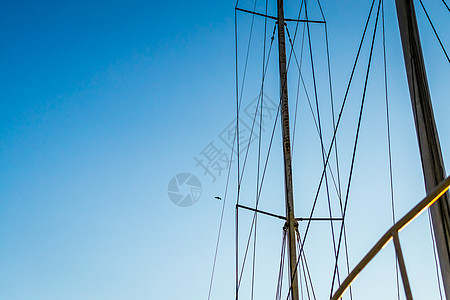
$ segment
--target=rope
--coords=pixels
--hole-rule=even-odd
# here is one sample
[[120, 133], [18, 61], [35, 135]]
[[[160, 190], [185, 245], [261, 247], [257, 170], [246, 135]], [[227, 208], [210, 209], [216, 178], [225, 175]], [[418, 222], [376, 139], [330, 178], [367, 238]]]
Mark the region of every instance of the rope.
[[440, 45], [440, 46], [444, 53], [446, 57], [448, 62], [450, 63], [450, 59], [440, 38], [430, 17], [422, 1], [423, 0], [419, 0], [420, 3], [423, 9], [430, 24], [437, 39]]

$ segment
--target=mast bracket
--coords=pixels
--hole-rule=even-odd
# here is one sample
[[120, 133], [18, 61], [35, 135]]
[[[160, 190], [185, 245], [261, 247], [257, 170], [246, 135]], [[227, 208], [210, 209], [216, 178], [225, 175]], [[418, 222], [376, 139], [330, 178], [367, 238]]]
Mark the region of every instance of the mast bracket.
[[237, 203], [236, 207], [252, 211], [274, 217], [279, 219], [286, 220], [286, 217], [274, 214], [260, 210], [252, 208], [238, 204]]
[[318, 217], [314, 218], [297, 218], [294, 220], [301, 221], [343, 221], [343, 218], [333, 218], [321, 217]]
[[[273, 217], [286, 221], [286, 217], [268, 212], [253, 208], [239, 204], [237, 204], [236, 207], [252, 211], [258, 213], [259, 213]], [[297, 221], [343, 221], [343, 218], [335, 218], [321, 217], [317, 217], [305, 218], [299, 217], [301, 218], [295, 218], [296, 224], [298, 224]]]
[[[273, 16], [260, 13], [244, 9], [236, 7], [235, 10], [263, 17], [267, 18], [277, 21], [279, 19]], [[310, 23], [325, 24], [326, 22], [327, 21], [319, 20], [311, 20], [299, 19], [295, 19], [285, 18], [284, 21], [287, 22], [293, 22], [306, 23]]]

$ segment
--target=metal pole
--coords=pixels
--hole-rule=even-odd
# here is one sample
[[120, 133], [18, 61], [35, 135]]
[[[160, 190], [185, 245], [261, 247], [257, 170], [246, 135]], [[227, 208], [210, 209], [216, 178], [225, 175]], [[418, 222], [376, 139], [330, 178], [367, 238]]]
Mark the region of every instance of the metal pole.
[[292, 181], [291, 149], [290, 144], [289, 114], [288, 103], [287, 75], [286, 62], [285, 30], [285, 26], [283, 0], [277, 0], [278, 14], [278, 37], [279, 59], [280, 85], [280, 89], [282, 121], [283, 152], [284, 156], [285, 189], [286, 211], [286, 216], [288, 231], [287, 233], [288, 237], [289, 263], [289, 271], [291, 286], [291, 290], [290, 292], [292, 300], [299, 300], [298, 279], [296, 269], [297, 264], [296, 243], [295, 230], [296, 222], [294, 214], [293, 188]]
[[[410, 0], [396, 0], [396, 6], [408, 81], [417, 135], [421, 158], [426, 190], [427, 194], [442, 181], [446, 176], [440, 146], [438, 135], [436, 128], [422, 52], [413, 2]], [[435, 238], [444, 288], [446, 295], [446, 299], [450, 299], [450, 226], [449, 201], [448, 192], [430, 207]]]
[[407, 300], [411, 300], [413, 299], [409, 281], [407, 274], [405, 263], [397, 231], [394, 231], [392, 235], [397, 258], [397, 260], [401, 275], [404, 289], [406, 298]]

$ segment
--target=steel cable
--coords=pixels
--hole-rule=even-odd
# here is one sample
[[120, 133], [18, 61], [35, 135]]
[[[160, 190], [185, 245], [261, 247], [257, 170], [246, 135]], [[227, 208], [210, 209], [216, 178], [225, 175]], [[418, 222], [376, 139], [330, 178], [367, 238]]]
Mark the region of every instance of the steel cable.
[[422, 1], [423, 0], [419, 0], [420, 3], [423, 10], [424, 11], [427, 18], [437, 39], [442, 50], [443, 50], [444, 54], [447, 59], [447, 60], [450, 64], [450, 59], [444, 46], [439, 36], [431, 19]]
[[[338, 117], [334, 131], [330, 147], [327, 153], [327, 165], [329, 160], [330, 155], [333, 148], [333, 144], [336, 138], [337, 131], [339, 128], [340, 123], [347, 99], [350, 86], [352, 82], [358, 60], [361, 52], [362, 46], [367, 30], [370, 18], [372, 14], [374, 5], [376, 0], [373, 0], [372, 2], [364, 29], [360, 43], [352, 69], [349, 80], [341, 107], [339, 112]], [[301, 251], [303, 251], [303, 243], [305, 242], [310, 225], [312, 216], [314, 212], [315, 207], [323, 180], [324, 174], [327, 170], [325, 168], [322, 173], [316, 193], [315, 198], [312, 209], [310, 215], [310, 220], [308, 220], [306, 227], [305, 235], [301, 247]], [[290, 281], [291, 281], [288, 295], [287, 300], [289, 296], [292, 288], [292, 281], [295, 275], [294, 273]], [[298, 256], [296, 265], [297, 267], [300, 260], [300, 256]]]
[[[344, 211], [343, 218], [345, 219], [346, 212], [347, 208], [350, 189], [353, 173], [357, 147], [358, 143], [361, 124], [366, 93], [367, 89], [367, 85], [369, 76], [372, 59], [373, 51], [378, 24], [380, 8], [381, 4], [381, 0], [380, 0], [378, 6], [377, 15], [375, 21], [374, 30], [371, 45], [365, 80], [362, 98], [360, 110], [359, 115], [357, 128], [351, 163], [349, 178], [347, 186], [346, 195], [344, 205]], [[336, 259], [335, 269], [332, 282], [330, 297], [331, 297], [332, 293], [337, 266], [337, 262], [339, 254], [340, 247], [343, 227], [341, 224], [341, 231], [339, 236], [338, 249], [338, 255]], [[341, 223], [344, 224], [344, 222]]]
[[[387, 67], [386, 46], [385, 22], [384, 7], [384, 0], [381, 0], [382, 20], [382, 31], [383, 53], [384, 75], [385, 99], [386, 117], [387, 133], [388, 153], [389, 171], [390, 193], [391, 199], [391, 203], [392, 219], [394, 225], [395, 223], [395, 216], [394, 193], [393, 177], [392, 158], [391, 144], [390, 121], [388, 89]], [[397, 254], [394, 250], [395, 260], [396, 282], [397, 295], [397, 299], [400, 300], [400, 285], [399, 270], [397, 262]]]

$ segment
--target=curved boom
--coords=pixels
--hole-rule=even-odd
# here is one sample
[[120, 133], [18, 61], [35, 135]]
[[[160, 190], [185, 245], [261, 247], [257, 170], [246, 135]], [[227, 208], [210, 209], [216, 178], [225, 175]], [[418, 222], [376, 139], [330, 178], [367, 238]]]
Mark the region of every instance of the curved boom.
[[412, 299], [411, 293], [402, 254], [398, 237], [398, 233], [412, 221], [435, 202], [444, 194], [445, 194], [450, 187], [450, 176], [444, 180], [421, 201], [402, 218], [389, 229], [365, 256], [352, 271], [342, 283], [338, 289], [333, 295], [332, 300], [340, 299], [345, 291], [368, 263], [377, 255], [379, 251], [389, 243], [391, 239], [394, 239], [394, 244], [401, 273], [407, 299]]

